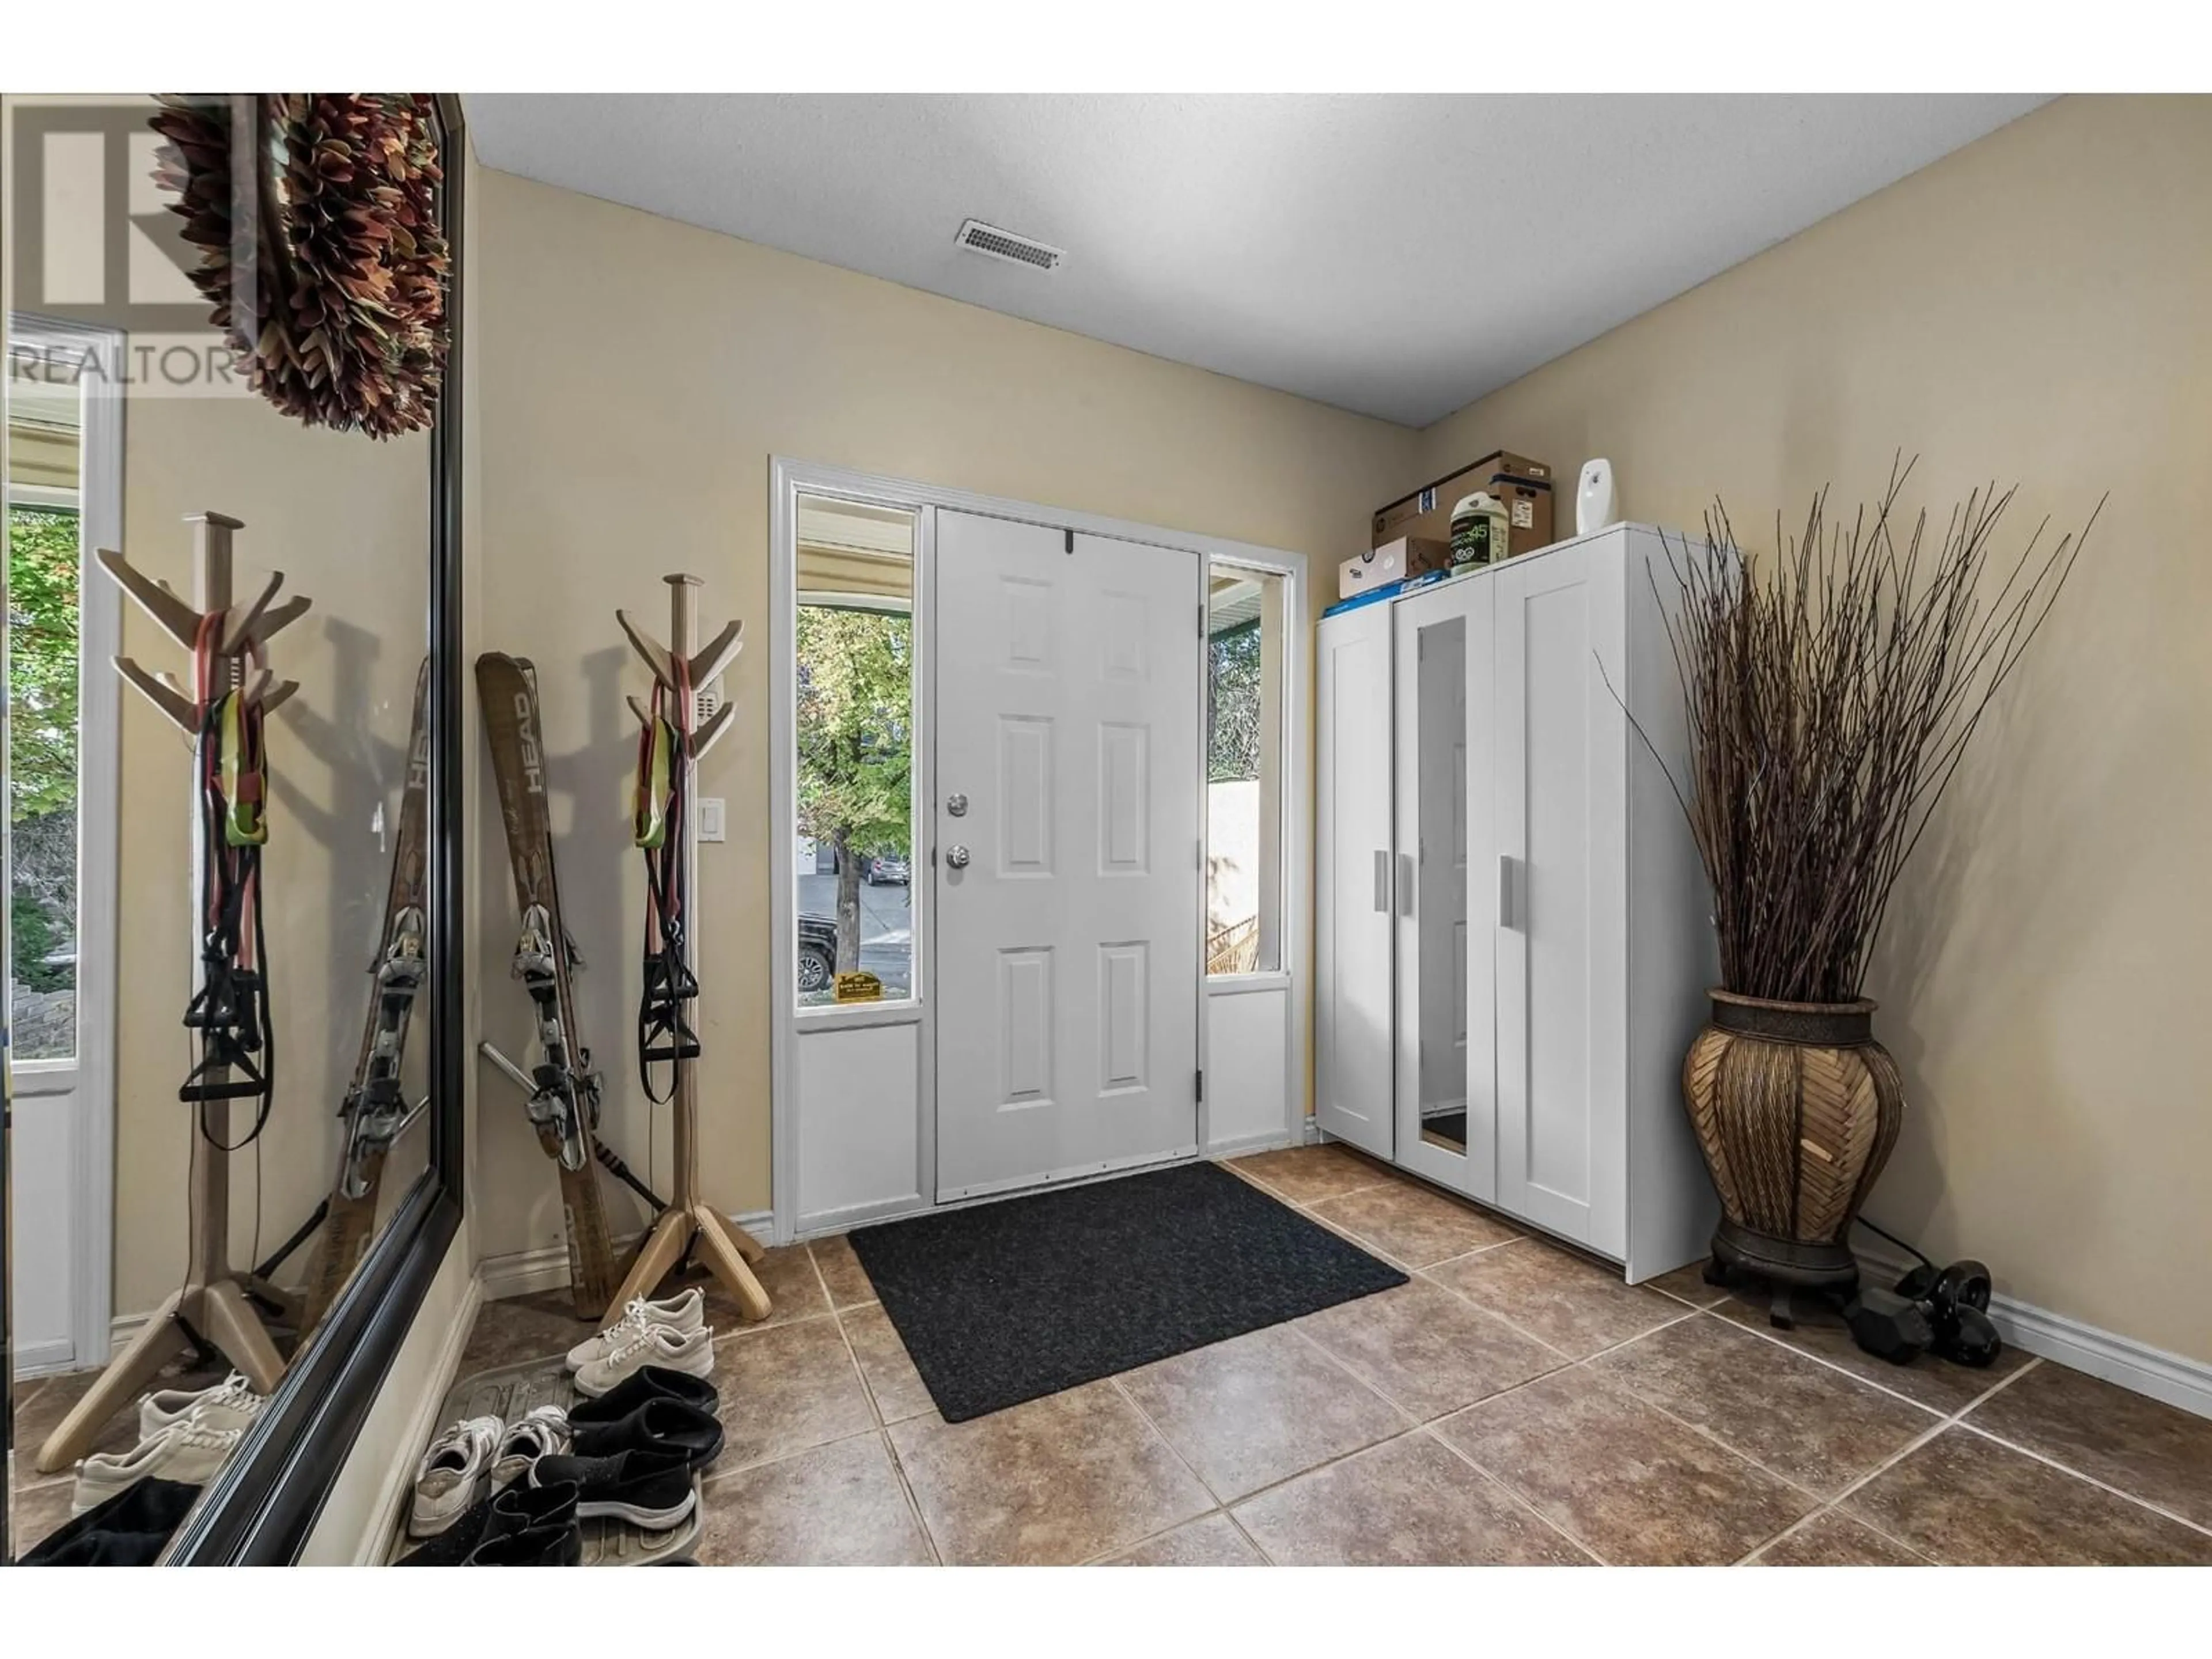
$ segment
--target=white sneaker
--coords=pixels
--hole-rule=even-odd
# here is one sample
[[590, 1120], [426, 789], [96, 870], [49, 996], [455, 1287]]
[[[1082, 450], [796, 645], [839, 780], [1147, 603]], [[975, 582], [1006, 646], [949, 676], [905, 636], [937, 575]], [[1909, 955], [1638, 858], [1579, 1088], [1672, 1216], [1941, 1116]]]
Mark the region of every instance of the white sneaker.
[[569, 1371], [578, 1371], [586, 1364], [600, 1358], [643, 1329], [656, 1325], [669, 1327], [682, 1334], [696, 1330], [703, 1325], [703, 1295], [695, 1286], [677, 1296], [659, 1302], [634, 1297], [619, 1321], [569, 1350], [565, 1358]]
[[222, 1383], [195, 1390], [159, 1390], [149, 1394], [140, 1401], [139, 1423], [142, 1438], [152, 1438], [173, 1425], [191, 1418], [218, 1429], [244, 1428], [255, 1419], [265, 1402], [264, 1397], [255, 1393], [243, 1374], [234, 1371]]
[[685, 1333], [667, 1326], [652, 1325], [633, 1332], [600, 1357], [586, 1362], [575, 1374], [574, 1383], [580, 1393], [592, 1399], [604, 1395], [643, 1366], [658, 1365], [700, 1377], [710, 1376], [714, 1366], [711, 1330], [703, 1325]]
[[72, 1515], [80, 1515], [151, 1476], [196, 1486], [204, 1485], [217, 1471], [242, 1437], [242, 1428], [221, 1428], [187, 1419], [173, 1423], [125, 1454], [95, 1454], [78, 1462], [71, 1504]]
[[455, 1422], [433, 1440], [419, 1463], [408, 1528], [410, 1535], [425, 1539], [444, 1532], [484, 1493], [492, 1465], [497, 1455], [505, 1429], [500, 1419], [488, 1415]]
[[524, 1477], [541, 1456], [567, 1454], [573, 1439], [564, 1407], [550, 1404], [532, 1407], [522, 1419], [507, 1427], [491, 1470], [491, 1491], [496, 1493]]

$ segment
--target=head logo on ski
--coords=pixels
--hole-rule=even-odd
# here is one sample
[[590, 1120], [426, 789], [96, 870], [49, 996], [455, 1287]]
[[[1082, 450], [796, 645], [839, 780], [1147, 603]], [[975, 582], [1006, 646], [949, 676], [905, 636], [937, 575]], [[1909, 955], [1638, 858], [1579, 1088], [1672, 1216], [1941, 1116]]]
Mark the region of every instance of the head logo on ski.
[[611, 1298], [617, 1279], [602, 1198], [592, 1171], [601, 1084], [579, 1036], [571, 971], [580, 963], [562, 917], [554, 857], [535, 676], [527, 661], [494, 652], [478, 658], [476, 673], [516, 894], [519, 933], [511, 970], [530, 996], [537, 1054], [526, 1070], [529, 1116], [542, 1148], [558, 1167], [568, 1227], [573, 1292], [579, 1314], [595, 1317]]

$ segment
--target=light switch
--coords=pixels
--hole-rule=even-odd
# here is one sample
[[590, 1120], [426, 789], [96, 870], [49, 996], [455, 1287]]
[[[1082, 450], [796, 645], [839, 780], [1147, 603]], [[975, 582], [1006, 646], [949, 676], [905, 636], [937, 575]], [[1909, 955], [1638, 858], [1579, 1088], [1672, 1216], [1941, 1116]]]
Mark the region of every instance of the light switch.
[[723, 842], [726, 839], [725, 816], [725, 801], [720, 798], [700, 798], [697, 805], [699, 840], [702, 842]]

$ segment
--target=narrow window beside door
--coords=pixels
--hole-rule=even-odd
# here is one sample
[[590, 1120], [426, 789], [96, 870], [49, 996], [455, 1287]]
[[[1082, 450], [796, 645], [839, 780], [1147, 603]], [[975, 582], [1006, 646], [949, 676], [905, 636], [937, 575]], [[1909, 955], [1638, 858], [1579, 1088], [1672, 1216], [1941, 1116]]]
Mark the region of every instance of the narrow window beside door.
[[1282, 576], [1218, 562], [1209, 568], [1206, 616], [1206, 971], [1210, 976], [1279, 970], [1283, 880], [1284, 583]]
[[915, 514], [807, 496], [799, 501], [796, 601], [796, 826], [797, 999], [801, 1007], [909, 1000], [915, 994], [913, 884], [919, 877], [914, 820], [915, 732], [913, 707]]

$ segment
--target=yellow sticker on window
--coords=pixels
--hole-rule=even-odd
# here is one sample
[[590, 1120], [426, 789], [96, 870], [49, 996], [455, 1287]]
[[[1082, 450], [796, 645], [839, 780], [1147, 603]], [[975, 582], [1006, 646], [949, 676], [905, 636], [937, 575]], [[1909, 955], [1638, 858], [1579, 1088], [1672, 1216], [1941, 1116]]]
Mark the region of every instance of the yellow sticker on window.
[[882, 1000], [884, 992], [883, 983], [877, 975], [866, 971], [838, 972], [835, 983], [835, 1000], [841, 1003]]

